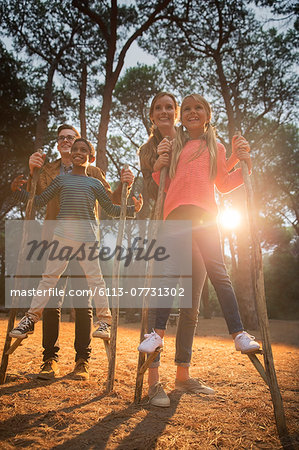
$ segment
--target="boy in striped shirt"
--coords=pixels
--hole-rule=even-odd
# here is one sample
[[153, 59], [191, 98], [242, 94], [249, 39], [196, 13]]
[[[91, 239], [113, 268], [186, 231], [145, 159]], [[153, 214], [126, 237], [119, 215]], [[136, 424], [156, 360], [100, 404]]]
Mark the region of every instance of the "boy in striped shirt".
[[[65, 246], [72, 247], [74, 253], [82, 246], [82, 242], [91, 243], [97, 241], [98, 231], [98, 223], [95, 216], [94, 210], [97, 200], [107, 214], [113, 217], [120, 217], [120, 206], [112, 204], [100, 180], [87, 176], [86, 171], [89, 164], [95, 160], [95, 151], [90, 142], [83, 138], [77, 138], [72, 146], [71, 153], [73, 168], [70, 174], [57, 176], [43, 193], [35, 197], [34, 206], [42, 207], [58, 194], [60, 198], [60, 210], [58, 215], [53, 240], [60, 242], [57, 251]], [[23, 338], [34, 332], [34, 325], [41, 317], [43, 311], [50, 297], [51, 288], [55, 287], [60, 277], [70, 261], [64, 258], [62, 261], [58, 259], [47, 261], [46, 268], [41, 280], [37, 289], [46, 293], [43, 297], [37, 296], [33, 297], [30, 308], [15, 328], [10, 332], [10, 336], [16, 338]], [[98, 258], [91, 260], [86, 258], [79, 261], [85, 273], [89, 287], [95, 294], [94, 298], [102, 336], [105, 340], [109, 338], [109, 329], [111, 322], [111, 314], [107, 297], [105, 292], [106, 288], [100, 267]], [[28, 201], [29, 193], [20, 189], [25, 182], [22, 175], [13, 180], [11, 187], [12, 191], [16, 192], [16, 199], [23, 201]], [[134, 206], [127, 207], [127, 217], [134, 217], [134, 213], [140, 211], [143, 203], [141, 194], [138, 200], [133, 196]]]

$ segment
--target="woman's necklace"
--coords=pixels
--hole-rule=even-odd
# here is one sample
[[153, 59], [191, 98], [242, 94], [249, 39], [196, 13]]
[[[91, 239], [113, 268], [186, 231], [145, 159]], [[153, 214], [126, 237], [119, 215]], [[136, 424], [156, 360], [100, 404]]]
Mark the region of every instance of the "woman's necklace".
[[64, 174], [69, 174], [71, 171], [72, 173], [73, 165], [71, 162], [70, 165], [65, 165], [67, 164], [62, 163], [62, 167], [64, 172]]

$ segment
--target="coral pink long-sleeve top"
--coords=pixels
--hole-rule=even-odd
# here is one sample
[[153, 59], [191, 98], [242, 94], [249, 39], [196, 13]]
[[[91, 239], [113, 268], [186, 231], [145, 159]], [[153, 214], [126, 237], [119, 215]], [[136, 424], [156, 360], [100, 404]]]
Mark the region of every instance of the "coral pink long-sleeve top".
[[[222, 144], [217, 143], [218, 150], [217, 159], [217, 174], [215, 179], [211, 180], [209, 174], [209, 168], [210, 156], [206, 144], [198, 158], [192, 160], [194, 153], [198, 150], [200, 145], [204, 145], [201, 140], [191, 140], [187, 142], [182, 151], [178, 162], [175, 177], [172, 179], [167, 176], [165, 188], [166, 193], [163, 216], [165, 220], [172, 211], [182, 205], [194, 205], [199, 207], [216, 216], [218, 211], [215, 199], [215, 185], [220, 193], [228, 193], [243, 184], [243, 178], [241, 169], [236, 169], [233, 173], [228, 173], [226, 166], [226, 152], [225, 148]], [[152, 173], [154, 181], [159, 185], [160, 171]]]

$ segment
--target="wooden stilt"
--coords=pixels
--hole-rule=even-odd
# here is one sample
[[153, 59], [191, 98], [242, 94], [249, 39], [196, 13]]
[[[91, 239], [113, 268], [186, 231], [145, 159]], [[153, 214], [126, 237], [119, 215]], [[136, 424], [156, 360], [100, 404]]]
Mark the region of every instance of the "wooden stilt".
[[106, 353], [108, 361], [110, 360], [110, 340], [103, 340]]
[[248, 353], [247, 354], [248, 357], [267, 385], [269, 386], [269, 382], [266, 374], [265, 371], [264, 367], [256, 355], [257, 353], [262, 354], [264, 353], [261, 351], [256, 351], [258, 352]]
[[16, 313], [17, 313], [17, 309], [11, 309], [8, 321], [6, 337], [3, 350], [0, 371], [0, 384], [4, 384], [6, 379], [6, 374], [8, 362], [9, 354], [12, 339], [9, 335], [9, 333], [12, 329], [14, 325]]
[[23, 341], [29, 337], [27, 336], [24, 338], [17, 338], [7, 351], [6, 354], [7, 355], [9, 355], [13, 353], [18, 347], [22, 345]]
[[[137, 373], [135, 394], [136, 392], [137, 394], [136, 395], [140, 393], [142, 393], [143, 379], [145, 373], [151, 363], [157, 356], [162, 350], [162, 348], [158, 347], [154, 352], [150, 354], [140, 367]], [[144, 356], [145, 357], [145, 353], [142, 353]], [[141, 400], [141, 396], [140, 394], [140, 398]]]
[[[110, 340], [109, 351], [107, 345], [104, 341], [109, 363], [108, 364], [107, 391], [109, 392], [113, 391], [115, 374], [116, 354], [116, 350], [117, 332], [119, 317], [119, 299], [118, 295], [112, 298], [112, 314], [111, 335]], [[127, 200], [127, 183], [124, 183], [122, 187], [121, 204], [121, 211], [119, 223], [119, 227], [117, 239], [116, 246], [121, 246], [123, 238], [126, 214]], [[120, 261], [114, 257], [113, 272], [112, 291], [118, 293], [119, 289], [119, 279]], [[129, 168], [126, 164], [124, 168]]]
[[252, 247], [252, 274], [256, 305], [263, 346], [263, 353], [265, 368], [265, 376], [262, 375], [261, 366], [260, 362], [257, 363], [257, 357], [250, 357], [251, 361], [269, 387], [273, 405], [276, 424], [278, 433], [282, 444], [284, 448], [291, 449], [290, 439], [288, 433], [282, 399], [279, 388], [276, 375], [270, 339], [269, 323], [267, 313], [264, 285], [263, 269], [262, 254], [258, 234], [256, 222], [253, 191], [247, 165], [243, 160], [241, 164], [244, 182], [246, 191], [249, 222]]
[[[14, 328], [15, 318], [17, 313], [18, 303], [18, 299], [13, 297], [12, 306], [10, 312], [8, 321], [6, 337], [3, 350], [0, 369], [0, 384], [4, 384], [6, 379], [6, 375], [8, 363], [9, 355], [13, 353], [23, 340], [17, 339], [13, 345], [11, 346], [12, 339], [9, 335], [10, 331]], [[29, 197], [26, 207], [25, 221], [29, 221], [33, 218], [34, 210], [33, 205], [37, 184], [39, 173], [39, 169], [35, 168], [34, 171], [30, 188]], [[17, 267], [17, 275], [19, 272], [20, 266], [22, 262], [22, 256], [24, 247], [27, 240], [28, 232], [27, 224], [25, 222], [20, 250]], [[16, 278], [16, 285], [20, 282], [18, 278]], [[17, 290], [19, 286], [15, 286], [16, 290]], [[43, 152], [40, 150], [41, 154]]]
[[[152, 240], [156, 239], [158, 230], [159, 222], [158, 222], [161, 218], [163, 205], [165, 184], [167, 172], [167, 167], [163, 167], [160, 174], [160, 180], [158, 193], [155, 210], [154, 219], [152, 226], [151, 233], [151, 238]], [[142, 395], [143, 379], [146, 368], [143, 372], [142, 370], [141, 370], [145, 363], [146, 355], [147, 354], [139, 352], [136, 381], [135, 389], [134, 402], [136, 403], [140, 403]], [[143, 297], [142, 314], [140, 336], [140, 342], [144, 339], [144, 335], [146, 331], [148, 319], [148, 300], [146, 295], [144, 293]], [[144, 287], [150, 289], [153, 270], [153, 259], [151, 259], [148, 264]], [[146, 294], [147, 289], [143, 290]]]

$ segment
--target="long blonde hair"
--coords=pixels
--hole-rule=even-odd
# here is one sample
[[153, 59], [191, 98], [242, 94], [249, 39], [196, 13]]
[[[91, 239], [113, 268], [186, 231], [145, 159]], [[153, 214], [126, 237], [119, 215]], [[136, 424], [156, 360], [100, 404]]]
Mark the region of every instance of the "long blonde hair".
[[[204, 134], [201, 137], [202, 143], [191, 158], [193, 160], [199, 157], [205, 147], [204, 145], [206, 142], [210, 156], [210, 169], [209, 173], [211, 181], [215, 178], [217, 173], [217, 150], [216, 131], [211, 125], [210, 120], [211, 122], [212, 113], [210, 104], [199, 94], [190, 94], [183, 99], [181, 107], [180, 120], [182, 119], [182, 113], [185, 101], [191, 97], [197, 102], [203, 105], [204, 108], [207, 115], [207, 121]], [[177, 131], [173, 146], [172, 156], [169, 173], [170, 177], [174, 178], [179, 158], [183, 148], [189, 139], [189, 135], [187, 131], [185, 131], [183, 125], [180, 125]]]
[[152, 170], [154, 165], [157, 158], [157, 147], [163, 138], [159, 130], [153, 122], [153, 115], [155, 104], [161, 97], [167, 96], [171, 98], [174, 104], [175, 114], [175, 120], [177, 119], [179, 112], [179, 107], [176, 99], [174, 95], [166, 91], [162, 91], [155, 95], [151, 103], [150, 107], [149, 116], [152, 123], [152, 126], [150, 130], [150, 135], [147, 142], [141, 146], [138, 152], [142, 160], [141, 162], [144, 168]]

